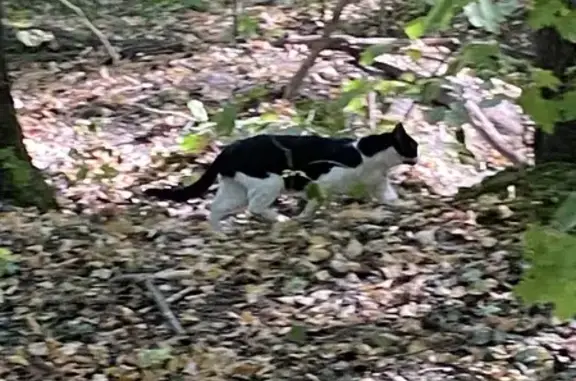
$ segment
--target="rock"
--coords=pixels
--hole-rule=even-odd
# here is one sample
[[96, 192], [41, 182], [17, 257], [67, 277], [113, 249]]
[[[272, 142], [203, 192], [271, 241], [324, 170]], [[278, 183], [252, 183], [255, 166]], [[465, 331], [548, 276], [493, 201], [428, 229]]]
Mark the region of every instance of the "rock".
[[544, 348], [539, 346], [530, 346], [520, 350], [514, 357], [515, 361], [528, 365], [531, 364], [540, 364], [544, 362], [553, 360], [553, 356]]
[[302, 259], [298, 261], [297, 261], [294, 266], [294, 270], [297, 275], [305, 275], [314, 273], [318, 270], [318, 266], [317, 266], [306, 259]]
[[28, 345], [28, 352], [33, 355], [36, 356], [47, 356], [49, 351], [48, 348], [47, 344], [44, 342], [36, 342]]
[[363, 251], [363, 246], [359, 241], [355, 239], [351, 239], [348, 244], [345, 250], [345, 254], [347, 258], [352, 259], [353, 259], [361, 255]]
[[509, 218], [514, 214], [513, 212], [508, 206], [504, 205], [499, 205], [498, 208], [498, 210], [500, 218], [504, 219], [508, 219]]
[[471, 344], [479, 346], [483, 346], [487, 345], [492, 341], [493, 333], [493, 329], [483, 326], [485, 327], [479, 327], [473, 331], [472, 331], [469, 339]]
[[361, 269], [361, 265], [359, 263], [355, 262], [350, 262], [342, 260], [337, 259], [330, 261], [330, 266], [336, 273], [341, 274], [345, 274], [349, 272], [359, 271]]
[[495, 246], [498, 242], [498, 240], [496, 238], [492, 237], [482, 237], [480, 241], [481, 245], [486, 248], [491, 248]]
[[433, 229], [426, 230], [422, 230], [414, 234], [414, 239], [419, 243], [424, 246], [430, 246], [435, 244], [436, 242], [435, 233], [436, 235], [437, 228], [431, 228]]
[[327, 270], [324, 270], [320, 271], [315, 274], [315, 278], [320, 281], [326, 281], [332, 278], [332, 277], [330, 274]]
[[331, 258], [332, 254], [326, 249], [312, 246], [308, 250], [308, 259], [313, 263], [324, 261], [330, 258]]
[[97, 269], [93, 271], [92, 272], [90, 276], [93, 277], [105, 280], [110, 278], [112, 275], [112, 270], [103, 268], [104, 269]]

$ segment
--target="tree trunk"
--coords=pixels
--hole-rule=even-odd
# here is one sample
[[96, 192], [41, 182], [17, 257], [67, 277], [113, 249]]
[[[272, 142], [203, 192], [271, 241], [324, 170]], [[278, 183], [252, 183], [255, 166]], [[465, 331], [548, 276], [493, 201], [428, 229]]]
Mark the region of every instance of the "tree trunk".
[[[0, 21], [0, 201], [7, 201], [18, 206], [35, 206], [44, 211], [57, 206], [53, 191], [45, 182], [39, 170], [33, 166], [24, 144], [21, 128], [17, 119], [10, 91], [10, 86], [5, 58], [4, 26]], [[0, 0], [0, 20], [4, 20], [4, 11], [2, 1]]]
[[[562, 39], [555, 28], [544, 28], [536, 32], [535, 39], [535, 44], [537, 56], [537, 66], [543, 69], [550, 70], [564, 83], [568, 83], [574, 79], [573, 75], [569, 76], [567, 72], [568, 68], [576, 65], [576, 45]], [[548, 162], [564, 162], [576, 164], [576, 119], [571, 121], [559, 122], [555, 124], [554, 132], [551, 134], [546, 133], [537, 128], [535, 135], [535, 141], [534, 145], [536, 165]], [[543, 97], [550, 99], [559, 97], [562, 93], [568, 89], [561, 87], [558, 92], [544, 91]]]

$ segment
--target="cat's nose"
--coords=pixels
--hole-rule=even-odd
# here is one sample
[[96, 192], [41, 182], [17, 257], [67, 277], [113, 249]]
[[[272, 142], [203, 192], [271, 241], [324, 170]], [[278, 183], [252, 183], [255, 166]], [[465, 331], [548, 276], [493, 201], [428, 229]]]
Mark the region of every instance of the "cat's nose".
[[414, 158], [403, 158], [403, 164], [412, 165], [416, 164], [417, 163], [417, 159], [416, 157]]

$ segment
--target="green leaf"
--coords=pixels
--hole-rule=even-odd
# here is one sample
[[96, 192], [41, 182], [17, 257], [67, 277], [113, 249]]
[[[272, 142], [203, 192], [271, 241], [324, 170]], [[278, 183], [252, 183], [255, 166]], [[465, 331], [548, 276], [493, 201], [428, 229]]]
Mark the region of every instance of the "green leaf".
[[425, 32], [430, 32], [445, 28], [447, 26], [448, 26], [454, 14], [454, 11], [462, 4], [461, 0], [460, 2], [452, 0], [437, 0], [432, 8], [426, 17], [425, 28]]
[[366, 107], [366, 100], [364, 96], [358, 96], [354, 98], [345, 106], [344, 110], [345, 112], [354, 113], [354, 114], [363, 115], [365, 107]]
[[502, 56], [499, 44], [495, 41], [483, 41], [481, 42], [474, 42], [469, 44], [462, 49], [459, 59], [460, 61], [460, 68], [469, 65], [473, 66], [478, 69], [488, 69], [496, 71], [500, 66], [501, 55]]
[[322, 202], [326, 199], [324, 193], [318, 184], [314, 182], [310, 182], [305, 188], [306, 197], [311, 200], [314, 199], [320, 201], [318, 202]]
[[482, 28], [492, 33], [499, 33], [500, 29], [500, 22], [504, 21], [504, 20], [496, 4], [490, 0], [480, 0], [467, 4], [464, 8], [464, 12], [468, 18], [471, 24], [478, 28]]
[[553, 303], [555, 307], [554, 314], [561, 319], [569, 319], [576, 313], [576, 237], [560, 232], [556, 230], [535, 225], [530, 227], [526, 232], [524, 237], [525, 245], [525, 259], [529, 261], [530, 265], [519, 284], [514, 288], [514, 292], [526, 303]]
[[545, 27], [554, 25], [557, 17], [556, 15], [562, 10], [566, 8], [562, 1], [563, 0], [534, 0], [533, 3], [533, 8], [530, 12], [528, 18], [528, 24], [532, 29], [537, 30]]
[[518, 102], [525, 112], [531, 116], [535, 123], [539, 125], [545, 132], [552, 133], [554, 128], [554, 124], [557, 119], [559, 119], [559, 103], [554, 101], [549, 100], [542, 98], [540, 88], [533, 86], [524, 89], [518, 100]]
[[342, 85], [341, 89], [343, 93], [349, 93], [354, 92], [359, 94], [368, 91], [371, 87], [371, 82], [366, 79], [362, 78], [354, 79], [345, 81]]
[[415, 48], [410, 48], [405, 51], [405, 52], [413, 61], [417, 61], [421, 59], [423, 54], [422, 51], [422, 50]]
[[548, 70], [544, 70], [539, 68], [530, 68], [531, 79], [537, 87], [547, 87], [555, 91], [561, 83], [560, 79], [555, 76], [552, 71]]
[[232, 103], [228, 103], [219, 113], [215, 115], [214, 120], [216, 123], [216, 132], [221, 135], [226, 136], [230, 135], [234, 131], [236, 123], [237, 113], [236, 106]]
[[367, 188], [365, 184], [358, 182], [351, 187], [347, 193], [348, 196], [355, 199], [362, 199], [368, 196], [369, 193]]
[[370, 46], [364, 50], [361, 54], [360, 59], [360, 64], [368, 66], [372, 64], [375, 58], [381, 55], [392, 51], [392, 46], [387, 44], [379, 44]]
[[570, 11], [566, 16], [558, 17], [555, 23], [556, 28], [562, 37], [562, 38], [576, 44], [576, 11]]
[[498, 7], [502, 16], [510, 16], [516, 11], [522, 8], [522, 4], [517, 0], [500, 0], [497, 4]]
[[444, 120], [446, 112], [447, 111], [445, 107], [439, 106], [425, 111], [424, 116], [426, 120], [429, 124], [435, 124], [439, 122]]
[[576, 90], [572, 90], [574, 91], [569, 91], [562, 94], [562, 98], [558, 102], [559, 108], [561, 109], [563, 118], [562, 119], [566, 121], [575, 120], [576, 118]]
[[466, 109], [462, 102], [453, 102], [449, 105], [449, 109], [446, 113], [444, 119], [446, 123], [452, 126], [458, 127], [466, 123], [470, 123], [470, 118]]
[[140, 351], [138, 354], [138, 363], [141, 368], [148, 368], [162, 365], [166, 360], [172, 359], [171, 348], [159, 348], [157, 349], [151, 349]]
[[442, 87], [441, 89], [442, 84], [441, 80], [437, 78], [433, 78], [425, 81], [423, 85], [421, 94], [422, 96], [422, 102], [426, 103], [430, 103], [438, 99], [441, 93]]
[[397, 93], [397, 92], [407, 88], [409, 86], [406, 82], [402, 81], [394, 80], [379, 80], [374, 86], [374, 90], [375, 90], [382, 95], [386, 96], [387, 95], [391, 95]]
[[410, 39], [417, 39], [421, 37], [425, 34], [426, 30], [426, 17], [419, 17], [408, 22], [404, 28], [404, 31]]
[[290, 330], [287, 334], [287, 339], [290, 341], [300, 344], [304, 344], [307, 340], [307, 332], [306, 327], [300, 325], [294, 324], [293, 324]]
[[104, 177], [107, 178], [112, 178], [118, 175], [119, 173], [119, 171], [108, 163], [104, 163], [100, 168], [103, 172]]
[[89, 168], [85, 165], [81, 165], [79, 169], [76, 174], [76, 180], [85, 180], [89, 172]]
[[188, 134], [182, 138], [180, 143], [180, 147], [184, 152], [192, 154], [198, 154], [202, 152], [206, 148], [210, 142], [209, 137], [205, 134], [196, 134], [190, 133], [192, 134]]
[[197, 100], [190, 100], [187, 104], [187, 106], [193, 118], [198, 122], [206, 122], [209, 120], [208, 115], [204, 107], [203, 103]]
[[571, 192], [558, 209], [553, 216], [551, 226], [562, 232], [567, 232], [576, 227], [576, 192]]
[[256, 35], [258, 31], [259, 27], [258, 20], [247, 15], [240, 15], [238, 18], [238, 30], [239, 34], [245, 37], [252, 37]]

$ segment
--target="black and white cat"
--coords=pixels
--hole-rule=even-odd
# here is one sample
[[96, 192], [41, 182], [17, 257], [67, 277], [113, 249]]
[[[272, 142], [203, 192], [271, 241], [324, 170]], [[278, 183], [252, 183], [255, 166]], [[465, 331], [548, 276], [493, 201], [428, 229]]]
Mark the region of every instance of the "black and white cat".
[[[391, 203], [399, 198], [389, 181], [388, 174], [390, 169], [401, 164], [415, 164], [417, 160], [418, 143], [406, 132], [402, 124], [398, 123], [392, 132], [366, 136], [359, 139], [288, 135], [270, 135], [264, 134], [236, 141], [225, 147], [198, 181], [188, 186], [165, 189], [157, 188], [145, 190], [145, 194], [159, 199], [183, 202], [189, 199], [202, 197], [218, 177], [219, 187], [211, 206], [210, 223], [215, 230], [221, 230], [220, 222], [226, 217], [240, 212], [247, 208], [249, 212], [270, 221], [284, 221], [290, 219], [270, 207], [282, 192], [288, 191], [302, 193], [312, 180], [324, 191], [334, 194], [346, 194], [359, 184], [363, 185], [367, 191], [381, 203]], [[305, 220], [311, 218], [321, 203], [316, 199], [310, 199], [296, 219]]]

